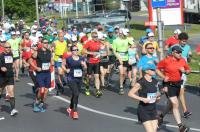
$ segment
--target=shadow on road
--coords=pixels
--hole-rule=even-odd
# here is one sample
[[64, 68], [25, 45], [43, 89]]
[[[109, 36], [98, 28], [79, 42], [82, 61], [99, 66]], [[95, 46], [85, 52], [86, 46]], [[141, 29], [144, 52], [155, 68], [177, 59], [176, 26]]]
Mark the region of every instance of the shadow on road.
[[124, 108], [124, 112], [130, 113], [136, 115], [137, 115], [137, 108], [132, 107], [128, 106], [128, 108], [127, 106], [125, 110]]
[[0, 108], [1, 106], [0, 110], [1, 108], [1, 112], [5, 112], [9, 114], [10, 114], [10, 110], [11, 112], [10, 107], [10, 106], [5, 105], [1, 105]]
[[53, 110], [56, 112], [64, 114], [67, 114], [66, 107], [60, 107], [60, 108]]

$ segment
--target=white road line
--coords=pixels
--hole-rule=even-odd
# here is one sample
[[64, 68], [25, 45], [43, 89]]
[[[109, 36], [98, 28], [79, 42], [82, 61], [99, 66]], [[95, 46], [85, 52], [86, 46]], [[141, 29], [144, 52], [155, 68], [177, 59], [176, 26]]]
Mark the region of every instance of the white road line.
[[[93, 109], [89, 108], [90, 107], [86, 107], [84, 106], [79, 104], [78, 107], [91, 112], [106, 116], [111, 117], [117, 118], [119, 119], [131, 121], [136, 122], [138, 122], [138, 120], [136, 119], [125, 117], [117, 115], [107, 113], [103, 112]], [[67, 103], [70, 103], [70, 101], [62, 97], [58, 96], [53, 96], [53, 97], [58, 99]], [[173, 128], [178, 128], [176, 125], [164, 124], [162, 125]], [[200, 129], [196, 128], [190, 128], [190, 130], [196, 131], [200, 132]], [[35, 84], [31, 83], [27, 83], [28, 85], [32, 86]]]
[[27, 83], [28, 85], [33, 86], [35, 85], [32, 83]]
[[0, 120], [4, 120], [5, 118], [6, 117], [1, 117]]
[[[106, 116], [111, 117], [118, 118], [119, 119], [131, 121], [136, 122], [138, 122], [138, 120], [136, 119], [125, 117], [113, 114], [111, 114], [103, 112], [93, 109], [86, 107], [82, 105], [78, 105], [78, 107], [91, 112]], [[70, 103], [70, 101], [62, 97], [58, 96], [54, 96], [54, 98], [56, 98], [67, 103]], [[165, 126], [173, 128], [178, 128], [176, 125], [164, 124]], [[200, 132], [200, 129], [196, 128], [190, 128], [190, 130], [196, 131]]]

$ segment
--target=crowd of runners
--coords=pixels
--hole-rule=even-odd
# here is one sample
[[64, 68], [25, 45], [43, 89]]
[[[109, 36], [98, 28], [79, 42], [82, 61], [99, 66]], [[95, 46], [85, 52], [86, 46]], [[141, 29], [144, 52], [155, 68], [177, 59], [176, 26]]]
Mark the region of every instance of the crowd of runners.
[[[101, 24], [91, 27], [87, 26], [82, 28], [74, 26], [67, 28], [57, 29], [57, 22], [54, 18], [50, 20], [40, 19], [40, 23], [34, 20], [34, 25], [31, 27], [26, 26], [25, 22], [22, 20], [13, 25], [10, 21], [3, 21], [0, 26], [0, 98], [5, 93], [5, 99], [10, 103], [11, 111], [10, 115], [13, 116], [19, 112], [15, 107], [15, 97], [14, 92], [15, 86], [15, 82], [22, 81], [24, 77], [20, 78], [19, 74], [27, 72], [34, 84], [33, 89], [35, 96], [33, 107], [33, 112], [46, 112], [45, 102], [51, 83], [51, 74], [53, 69], [55, 69], [57, 95], [63, 94], [66, 84], [70, 89], [72, 94], [70, 106], [66, 110], [73, 119], [78, 119], [79, 117], [77, 106], [81, 87], [85, 87], [85, 95], [90, 96], [92, 91], [97, 98], [103, 98], [104, 89], [111, 87], [113, 74], [118, 74], [119, 78], [119, 83], [118, 88], [119, 95], [124, 95], [125, 84], [127, 79], [130, 83], [128, 96], [139, 101], [137, 114], [139, 121], [144, 125], [146, 132], [156, 132], [159, 125], [161, 125], [166, 114], [171, 110], [179, 128], [180, 132], [190, 131], [188, 127], [181, 121], [181, 112], [186, 119], [193, 113], [188, 110], [186, 103], [184, 89], [185, 89], [186, 75], [190, 73], [190, 69], [188, 63], [192, 55], [191, 49], [187, 42], [188, 38], [188, 34], [176, 29], [170, 38], [166, 40], [164, 49], [165, 57], [162, 61], [159, 58], [160, 52], [162, 52], [155, 38], [154, 32], [150, 29], [146, 29], [144, 36], [140, 39], [139, 43], [135, 42], [134, 38], [128, 29], [117, 26], [104, 28]], [[168, 102], [165, 110], [161, 113], [157, 115], [156, 107], [156, 103], [162, 95], [166, 95]], [[182, 105], [183, 113], [179, 109], [179, 98]]]

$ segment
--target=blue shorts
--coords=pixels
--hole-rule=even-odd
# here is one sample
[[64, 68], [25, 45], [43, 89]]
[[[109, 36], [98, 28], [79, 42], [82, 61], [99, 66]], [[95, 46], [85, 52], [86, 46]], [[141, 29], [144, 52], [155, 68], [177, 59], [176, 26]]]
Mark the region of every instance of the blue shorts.
[[37, 73], [36, 75], [36, 79], [38, 83], [39, 88], [45, 87], [46, 88], [50, 88], [51, 86], [51, 73], [49, 72], [46, 72], [42, 73]]
[[62, 62], [54, 61], [54, 64], [55, 68], [62, 68]]

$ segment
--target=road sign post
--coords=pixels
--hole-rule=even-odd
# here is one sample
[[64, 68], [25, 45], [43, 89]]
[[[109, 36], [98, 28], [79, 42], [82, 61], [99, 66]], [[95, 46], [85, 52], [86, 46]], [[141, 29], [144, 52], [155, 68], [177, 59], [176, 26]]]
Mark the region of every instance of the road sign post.
[[162, 23], [161, 18], [161, 9], [159, 8], [167, 6], [167, 1], [165, 0], [152, 0], [152, 7], [155, 8], [156, 8], [157, 20], [158, 35], [158, 40], [159, 46], [161, 50], [160, 56], [160, 60], [162, 60], [164, 56], [163, 39], [162, 25], [163, 27]]

